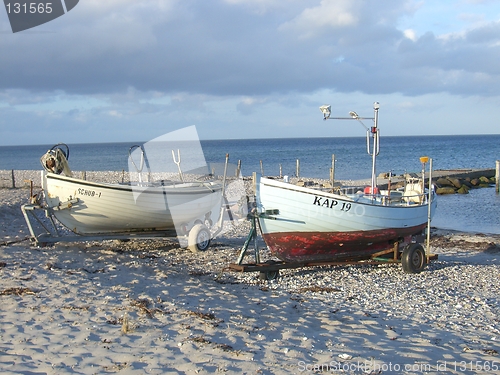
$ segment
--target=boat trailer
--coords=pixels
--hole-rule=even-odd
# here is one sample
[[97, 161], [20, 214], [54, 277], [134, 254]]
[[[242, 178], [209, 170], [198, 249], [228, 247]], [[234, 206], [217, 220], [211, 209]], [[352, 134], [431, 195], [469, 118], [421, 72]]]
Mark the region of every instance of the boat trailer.
[[[278, 278], [280, 270], [324, 266], [368, 265], [394, 264], [401, 263], [404, 272], [409, 273], [420, 273], [430, 261], [438, 259], [438, 255], [429, 253], [421, 244], [424, 239], [407, 244], [401, 252], [400, 248], [401, 242], [397, 241], [389, 248], [372, 254], [369, 259], [348, 260], [340, 261], [289, 262], [269, 260], [261, 262], [260, 254], [258, 246], [258, 235], [259, 217], [270, 219], [274, 219], [273, 215], [278, 214], [275, 212], [258, 213], [255, 209], [248, 213], [249, 220], [251, 220], [251, 229], [241, 250], [236, 263], [230, 264], [223, 270], [237, 272], [259, 272], [259, 280], [274, 280]], [[255, 245], [253, 250], [255, 259], [255, 263], [242, 263], [252, 242]]]
[[[62, 233], [58, 227], [51, 211], [53, 209], [37, 204], [26, 204], [21, 207], [22, 212], [29, 230], [30, 234], [29, 238], [35, 246], [42, 247], [61, 242], [102, 241], [109, 240], [124, 240], [122, 241], [175, 238], [177, 235], [176, 230], [150, 231], [123, 233], [119, 233], [84, 235]], [[204, 251], [210, 246], [210, 237], [207, 237], [205, 233], [206, 227], [201, 225], [195, 225], [191, 230], [187, 239], [187, 247], [193, 251]], [[36, 213], [38, 211], [42, 211], [48, 222], [44, 222]], [[35, 230], [35, 222], [41, 229]]]
[[78, 198], [72, 199], [62, 203], [56, 207], [49, 207], [42, 202], [45, 191], [43, 190], [38, 194], [33, 195], [33, 181], [30, 180], [30, 203], [21, 206], [21, 210], [30, 233], [29, 239], [35, 246], [42, 247], [61, 242], [99, 241], [112, 240], [126, 241], [133, 240], [167, 239], [178, 238], [180, 247], [185, 247], [194, 252], [201, 252], [207, 250], [211, 243], [211, 239], [216, 237], [222, 229], [222, 224], [224, 217], [224, 211], [228, 210], [229, 203], [223, 192], [220, 214], [213, 234], [205, 224], [195, 224], [185, 236], [179, 236], [176, 229], [164, 230], [148, 230], [133, 232], [99, 233], [93, 234], [77, 234], [67, 229], [64, 234], [59, 226], [58, 229], [57, 220], [53, 213], [56, 210], [70, 209], [74, 204], [78, 202]]

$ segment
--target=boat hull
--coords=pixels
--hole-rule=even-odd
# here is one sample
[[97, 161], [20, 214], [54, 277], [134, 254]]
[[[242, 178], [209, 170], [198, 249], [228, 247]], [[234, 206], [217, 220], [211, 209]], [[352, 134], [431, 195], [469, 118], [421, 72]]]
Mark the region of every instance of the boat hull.
[[[309, 188], [300, 187], [278, 181], [261, 178], [258, 184], [257, 195], [257, 203], [260, 211], [264, 213], [259, 219], [264, 241], [273, 254], [280, 259], [287, 262], [302, 262], [368, 259], [373, 254], [381, 250], [391, 248], [395, 242], [409, 236], [420, 234], [427, 227], [428, 211], [428, 204], [388, 204], [382, 201], [376, 202], [367, 197], [349, 198], [345, 196], [324, 192]], [[431, 214], [434, 210], [436, 201], [432, 201]]]
[[222, 185], [215, 183], [200, 183], [145, 187], [115, 184], [96, 183], [50, 173], [44, 176], [43, 180], [46, 202], [56, 219], [69, 229], [78, 234], [97, 234], [120, 233], [181, 230], [187, 232], [197, 221], [201, 222], [220, 212]]

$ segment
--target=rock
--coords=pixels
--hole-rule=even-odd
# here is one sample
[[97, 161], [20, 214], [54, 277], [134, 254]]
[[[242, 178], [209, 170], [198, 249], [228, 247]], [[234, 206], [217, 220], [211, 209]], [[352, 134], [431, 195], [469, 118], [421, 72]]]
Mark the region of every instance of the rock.
[[473, 179], [469, 182], [471, 182], [471, 185], [476, 186], [478, 186], [480, 182], [479, 179], [475, 178], [477, 179]]
[[344, 353], [340, 354], [339, 353], [338, 357], [345, 360], [349, 360], [352, 359], [352, 356], [348, 354]]
[[436, 190], [436, 194], [440, 195], [451, 194], [455, 194], [455, 188], [450, 186], [444, 186], [446, 187], [441, 187]]
[[468, 180], [464, 180], [462, 181], [463, 185], [467, 186], [469, 189], [473, 187], [473, 186], [470, 181], [470, 179]]
[[445, 178], [438, 178], [436, 182], [437, 185], [441, 187], [449, 186], [453, 186], [452, 182], [449, 179]]
[[448, 177], [447, 179], [451, 182], [452, 186], [456, 187], [457, 189], [461, 187], [462, 185], [461, 181], [457, 178]]
[[458, 194], [467, 194], [469, 193], [469, 189], [466, 185], [462, 185], [457, 191]]
[[487, 177], [483, 176], [479, 178], [479, 180], [482, 184], [483, 183], [489, 184], [490, 182], [490, 181]]

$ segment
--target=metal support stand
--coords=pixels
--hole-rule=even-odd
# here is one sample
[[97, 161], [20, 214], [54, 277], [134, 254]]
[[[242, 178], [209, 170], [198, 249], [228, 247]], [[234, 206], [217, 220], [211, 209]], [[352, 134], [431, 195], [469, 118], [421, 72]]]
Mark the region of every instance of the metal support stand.
[[[29, 230], [32, 240], [38, 245], [40, 237], [59, 237], [60, 235], [57, 229], [57, 227], [51, 214], [47, 210], [38, 205], [22, 205], [21, 209]], [[42, 210], [45, 212], [45, 216], [49, 219], [53, 229], [52, 232], [36, 215], [34, 210]], [[45, 233], [39, 234], [37, 235], [35, 230], [33, 226], [32, 219], [35, 219], [36, 223], [37, 221], [45, 231]]]
[[242, 248], [239, 256], [237, 260], [237, 265], [241, 265], [245, 256], [251, 241], [253, 240], [254, 244], [254, 249], [255, 261], [258, 265], [260, 262], [260, 255], [258, 247], [258, 242], [257, 225], [256, 221], [258, 217], [258, 215], [254, 213], [248, 213], [251, 220], [251, 228], [249, 233]]

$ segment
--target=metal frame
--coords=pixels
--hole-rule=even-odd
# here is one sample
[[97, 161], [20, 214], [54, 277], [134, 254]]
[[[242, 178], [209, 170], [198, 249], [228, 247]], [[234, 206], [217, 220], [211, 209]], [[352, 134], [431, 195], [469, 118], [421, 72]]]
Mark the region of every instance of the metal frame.
[[[225, 271], [248, 272], [259, 272], [264, 275], [270, 272], [275, 272], [284, 269], [294, 269], [308, 267], [326, 266], [365, 265], [396, 264], [401, 262], [402, 251], [400, 249], [401, 242], [396, 241], [391, 248], [374, 253], [369, 258], [358, 260], [334, 261], [302, 262], [290, 262], [278, 261], [266, 262], [262, 263], [260, 259], [260, 254], [257, 241], [258, 237], [257, 228], [259, 218], [274, 219], [276, 218], [268, 215], [271, 213], [258, 213], [254, 210], [247, 216], [251, 221], [251, 228], [246, 240], [241, 250], [236, 263], [231, 263], [224, 269]], [[255, 263], [243, 263], [243, 259], [247, 254], [248, 249], [251, 242], [254, 242], [254, 251]], [[434, 260], [438, 259], [438, 255], [429, 253], [424, 249], [426, 256], [426, 265], [430, 260]], [[381, 256], [393, 253], [392, 258], [386, 258]], [[421, 241], [416, 241], [416, 243], [421, 243]], [[267, 280], [269, 278], [263, 277]]]
[[[65, 235], [60, 233], [57, 227], [51, 208], [44, 207], [36, 204], [21, 205], [22, 211], [31, 236], [30, 239], [36, 246], [43, 246], [60, 242], [98, 241], [109, 240], [155, 239], [160, 238], [168, 238], [177, 237], [176, 230], [164, 231], [138, 232], [124, 233], [101, 234], [89, 235]], [[52, 228], [50, 228], [34, 213], [37, 211], [43, 211], [46, 217], [50, 222]], [[43, 229], [42, 233], [37, 233], [33, 225], [36, 221]]]

